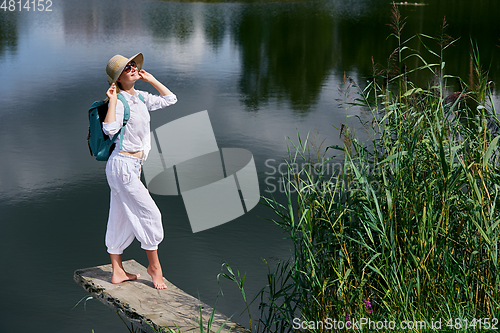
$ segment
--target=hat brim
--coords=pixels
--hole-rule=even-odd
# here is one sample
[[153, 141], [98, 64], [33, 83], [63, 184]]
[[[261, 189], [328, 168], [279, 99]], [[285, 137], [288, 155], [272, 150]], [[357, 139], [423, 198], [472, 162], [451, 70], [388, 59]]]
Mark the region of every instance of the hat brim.
[[139, 53], [131, 57], [125, 62], [125, 61], [118, 66], [115, 71], [115, 76], [109, 80], [110, 77], [108, 75], [108, 80], [109, 84], [111, 84], [116, 83], [116, 82], [122, 73], [125, 67], [129, 62], [134, 61], [136, 64], [139, 71], [141, 70], [143, 65], [144, 59], [143, 53]]

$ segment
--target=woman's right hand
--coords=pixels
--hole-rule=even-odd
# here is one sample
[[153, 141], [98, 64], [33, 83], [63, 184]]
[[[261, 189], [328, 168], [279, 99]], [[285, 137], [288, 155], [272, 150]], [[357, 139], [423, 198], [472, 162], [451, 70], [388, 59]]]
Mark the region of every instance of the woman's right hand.
[[116, 100], [117, 98], [116, 85], [114, 82], [107, 91], [106, 96], [111, 100]]

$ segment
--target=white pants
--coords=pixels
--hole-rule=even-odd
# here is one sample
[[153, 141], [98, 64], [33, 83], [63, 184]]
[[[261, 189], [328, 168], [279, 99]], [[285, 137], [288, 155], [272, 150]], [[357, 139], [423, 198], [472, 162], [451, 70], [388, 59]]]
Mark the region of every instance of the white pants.
[[115, 150], [111, 155], [106, 164], [106, 175], [111, 191], [110, 207], [106, 235], [106, 244], [108, 253], [113, 254], [122, 254], [124, 249], [128, 247], [136, 237], [141, 244], [141, 248], [147, 250], [156, 250], [159, 244], [163, 239], [163, 230], [161, 217], [161, 213], [142, 182], [140, 181], [141, 165], [142, 160], [138, 158], [128, 155], [120, 154]]

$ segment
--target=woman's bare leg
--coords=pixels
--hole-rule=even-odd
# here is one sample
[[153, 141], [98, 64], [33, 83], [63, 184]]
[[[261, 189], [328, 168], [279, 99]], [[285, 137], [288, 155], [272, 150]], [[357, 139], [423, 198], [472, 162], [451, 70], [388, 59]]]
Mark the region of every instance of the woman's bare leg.
[[163, 277], [162, 271], [157, 252], [157, 250], [146, 250], [147, 256], [149, 261], [149, 265], [147, 271], [149, 275], [151, 275], [155, 289], [166, 289], [167, 287], [164, 282]]
[[140, 276], [140, 274], [131, 274], [126, 272], [123, 267], [122, 262], [122, 255], [114, 254], [110, 254], [111, 261], [112, 265], [113, 275], [111, 281], [113, 284], [117, 284], [125, 281], [129, 281], [138, 279]]

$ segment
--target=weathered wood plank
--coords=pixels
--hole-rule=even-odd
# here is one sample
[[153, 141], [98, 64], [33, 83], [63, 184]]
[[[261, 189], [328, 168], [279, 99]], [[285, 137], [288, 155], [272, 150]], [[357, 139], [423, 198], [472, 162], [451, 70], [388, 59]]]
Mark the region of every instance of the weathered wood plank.
[[[137, 281], [129, 281], [118, 284], [111, 284], [112, 269], [111, 264], [77, 270], [74, 274], [74, 280], [92, 295], [115, 310], [122, 317], [132, 323], [134, 327], [140, 328], [145, 332], [161, 331], [160, 329], [170, 328], [182, 332], [199, 332], [200, 305], [205, 329], [213, 309], [192, 296], [186, 293], [165, 279], [164, 280], [168, 288], [164, 290], [155, 290], [151, 278], [147, 272], [145, 267], [133, 260], [122, 262], [125, 270], [132, 273], [141, 275]], [[221, 331], [226, 333], [230, 330], [237, 333], [247, 333], [251, 332], [235, 322], [229, 321]], [[228, 317], [216, 312], [212, 328], [214, 332], [226, 321]]]

